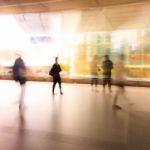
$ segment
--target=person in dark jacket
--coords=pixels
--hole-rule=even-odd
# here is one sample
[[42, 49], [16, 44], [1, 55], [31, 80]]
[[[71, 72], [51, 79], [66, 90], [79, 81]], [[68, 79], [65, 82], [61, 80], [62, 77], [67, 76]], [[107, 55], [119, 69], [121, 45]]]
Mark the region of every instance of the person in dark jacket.
[[15, 61], [13, 67], [12, 66], [13, 77], [16, 82], [20, 82], [19, 83], [21, 87], [21, 91], [19, 103], [19, 110], [20, 108], [20, 111], [23, 106], [23, 101], [25, 89], [26, 78], [26, 74], [27, 70], [24, 62], [20, 55], [19, 56]]
[[63, 94], [61, 85], [61, 81], [60, 72], [62, 71], [61, 67], [58, 63], [58, 57], [56, 57], [55, 60], [55, 62], [50, 70], [49, 74], [53, 77], [53, 83], [52, 92], [54, 96], [54, 92], [56, 84], [57, 82], [59, 85], [60, 94], [62, 95]]
[[20, 55], [15, 61], [14, 65], [13, 66], [13, 77], [15, 81], [20, 83], [20, 85], [22, 85], [26, 83], [26, 67], [24, 62], [22, 58], [21, 57]]
[[109, 55], [105, 55], [104, 58], [106, 59], [102, 62], [103, 76], [103, 88], [105, 92], [105, 86], [108, 84], [109, 91], [111, 92], [111, 71], [113, 68], [113, 62], [109, 59]]

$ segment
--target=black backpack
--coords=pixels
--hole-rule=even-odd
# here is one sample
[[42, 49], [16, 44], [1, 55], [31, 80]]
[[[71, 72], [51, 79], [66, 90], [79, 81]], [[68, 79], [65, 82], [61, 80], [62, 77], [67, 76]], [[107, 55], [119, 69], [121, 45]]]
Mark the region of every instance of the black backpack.
[[53, 66], [49, 71], [49, 75], [52, 76], [54, 75], [54, 71]]

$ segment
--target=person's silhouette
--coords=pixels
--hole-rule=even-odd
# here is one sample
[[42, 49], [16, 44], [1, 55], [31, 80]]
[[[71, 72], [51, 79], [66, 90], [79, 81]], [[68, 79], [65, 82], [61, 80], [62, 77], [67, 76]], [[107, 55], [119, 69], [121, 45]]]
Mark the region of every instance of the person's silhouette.
[[57, 82], [59, 85], [60, 94], [63, 94], [61, 84], [61, 79], [60, 72], [62, 71], [61, 67], [58, 62], [58, 57], [56, 57], [55, 60], [55, 62], [50, 70], [49, 74], [53, 77], [53, 83], [52, 92], [54, 96], [54, 92], [56, 84]]
[[125, 90], [124, 85], [125, 72], [124, 59], [124, 55], [122, 54], [120, 54], [119, 59], [115, 66], [116, 68], [116, 73], [115, 78], [117, 89], [117, 90], [114, 97], [113, 106], [115, 109], [121, 109], [121, 107], [117, 104], [119, 95], [123, 95]]
[[12, 69], [13, 71], [13, 77], [15, 81], [20, 83], [21, 89], [20, 97], [19, 102], [19, 110], [20, 108], [20, 111], [23, 106], [23, 102], [25, 89], [26, 79], [26, 74], [27, 70], [24, 62], [20, 55], [19, 56], [15, 61]]
[[103, 88], [105, 92], [105, 86], [108, 84], [109, 91], [111, 92], [111, 71], [113, 68], [113, 62], [109, 59], [109, 55], [105, 55], [104, 58], [106, 59], [102, 62], [103, 76]]
[[91, 78], [91, 86], [93, 90], [94, 86], [95, 86], [96, 91], [97, 89], [99, 77], [98, 73], [100, 70], [100, 68], [98, 66], [97, 56], [95, 55], [92, 60], [90, 64]]

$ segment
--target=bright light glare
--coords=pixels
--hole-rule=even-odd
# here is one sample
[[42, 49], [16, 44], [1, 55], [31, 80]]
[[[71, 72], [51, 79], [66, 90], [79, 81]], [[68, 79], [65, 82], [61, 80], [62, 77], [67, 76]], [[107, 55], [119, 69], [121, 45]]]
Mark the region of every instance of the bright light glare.
[[19, 50], [23, 51], [27, 49], [29, 45], [29, 40], [27, 35], [21, 28], [15, 20], [13, 16], [11, 15], [7, 15], [3, 16], [0, 16], [0, 42], [1, 40], [0, 45], [0, 50]]
[[137, 44], [137, 30], [127, 30], [123, 31], [119, 30], [121, 31], [114, 31], [112, 34], [112, 41], [113, 45], [112, 46], [115, 50], [119, 50], [120, 52], [120, 48], [121, 49], [123, 45], [121, 44], [130, 43], [131, 43], [132, 50], [136, 50]]
[[[10, 51], [16, 53], [16, 51], [18, 51], [22, 52], [23, 57], [27, 65], [36, 66], [48, 65], [53, 63], [56, 56], [60, 57], [61, 62], [66, 63], [67, 63], [66, 59], [67, 57], [67, 60], [72, 59], [71, 57], [75, 57], [72, 55], [72, 46], [70, 46], [74, 42], [74, 38], [71, 34], [76, 33], [80, 19], [80, 13], [75, 11], [76, 12], [72, 11], [70, 13], [66, 12], [56, 13], [48, 13], [44, 15], [44, 20], [41, 20], [40, 16], [37, 12], [37, 14], [27, 14], [23, 15], [24, 19], [17, 19], [18, 17], [22, 16], [21, 14], [13, 16], [14, 15], [1, 15], [0, 18], [0, 51]], [[34, 37], [43, 36], [47, 36], [53, 39], [49, 42], [45, 43], [38, 41], [40, 43], [32, 43], [31, 39], [32, 35]], [[4, 60], [3, 64], [11, 65], [13, 63], [9, 60]], [[44, 29], [49, 32], [45, 33], [46, 32], [40, 33]], [[63, 40], [62, 38], [63, 36], [65, 42], [63, 44]], [[35, 28], [32, 27], [35, 26]], [[70, 47], [68, 47], [69, 44]]]

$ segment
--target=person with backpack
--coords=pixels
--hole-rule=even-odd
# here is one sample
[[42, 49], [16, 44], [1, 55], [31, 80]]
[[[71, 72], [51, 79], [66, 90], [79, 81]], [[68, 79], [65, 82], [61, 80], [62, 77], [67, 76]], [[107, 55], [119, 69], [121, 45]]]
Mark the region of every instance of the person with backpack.
[[61, 84], [61, 79], [60, 72], [62, 71], [61, 67], [58, 62], [58, 57], [56, 57], [55, 60], [55, 62], [51, 68], [49, 72], [49, 76], [50, 74], [53, 78], [53, 83], [52, 90], [53, 96], [54, 94], [56, 83], [60, 84], [59, 85], [60, 94], [62, 95], [63, 94]]

